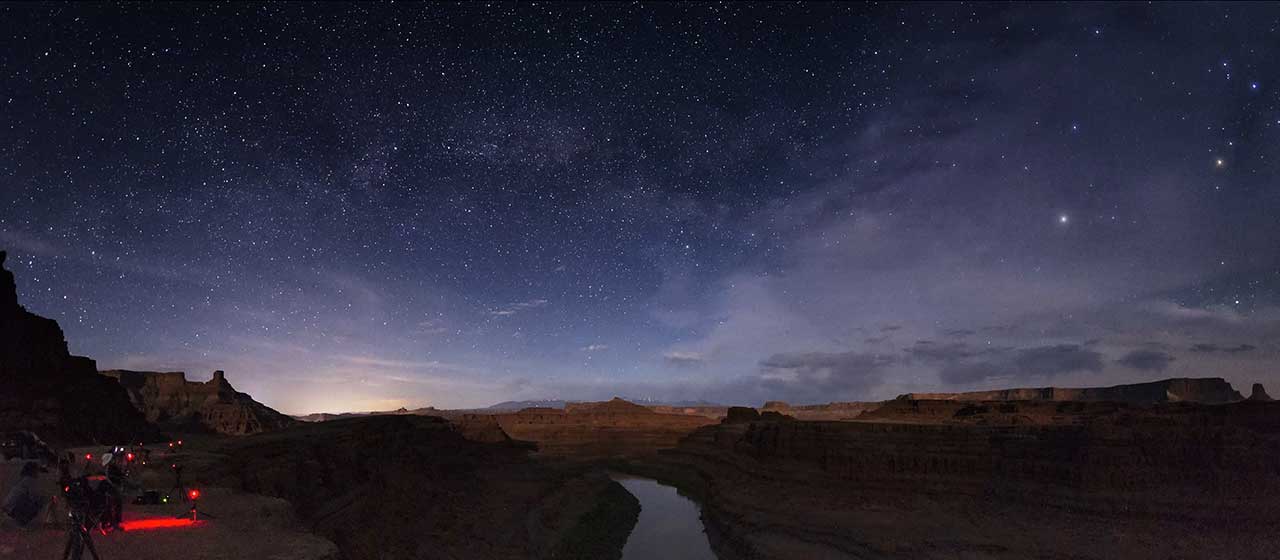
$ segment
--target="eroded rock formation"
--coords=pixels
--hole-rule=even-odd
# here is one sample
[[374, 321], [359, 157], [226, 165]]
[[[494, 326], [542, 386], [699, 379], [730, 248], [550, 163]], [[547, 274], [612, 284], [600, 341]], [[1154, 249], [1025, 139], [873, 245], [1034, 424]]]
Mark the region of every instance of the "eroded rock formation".
[[95, 362], [88, 358], [71, 355], [62, 330], [55, 321], [33, 314], [18, 304], [14, 275], [3, 266], [7, 254], [0, 250], [0, 431], [30, 430], [46, 440], [56, 444], [114, 443], [159, 437], [159, 432], [132, 407], [124, 390], [113, 380], [97, 375]]
[[209, 382], [187, 382], [184, 372], [153, 372], [122, 370], [106, 370], [101, 375], [117, 380], [126, 390], [133, 405], [146, 416], [148, 421], [176, 430], [208, 431], [230, 435], [247, 435], [291, 426], [297, 421], [254, 400], [247, 394], [236, 391], [226, 379], [223, 371], [215, 371]]

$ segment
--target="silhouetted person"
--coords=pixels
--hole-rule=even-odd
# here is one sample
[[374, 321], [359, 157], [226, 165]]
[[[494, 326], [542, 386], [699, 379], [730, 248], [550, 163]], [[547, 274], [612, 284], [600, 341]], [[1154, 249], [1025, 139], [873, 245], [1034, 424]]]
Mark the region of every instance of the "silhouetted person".
[[16, 521], [19, 526], [26, 526], [35, 518], [45, 505], [45, 498], [39, 494], [37, 486], [38, 464], [34, 462], [27, 462], [23, 466], [17, 481], [6, 497], [0, 509]]
[[122, 520], [123, 498], [123, 491], [125, 480], [125, 473], [119, 465], [120, 456], [109, 453], [104, 455], [103, 462], [106, 479], [100, 484], [100, 490], [105, 502], [105, 509], [102, 521], [103, 525], [111, 528], [118, 529]]

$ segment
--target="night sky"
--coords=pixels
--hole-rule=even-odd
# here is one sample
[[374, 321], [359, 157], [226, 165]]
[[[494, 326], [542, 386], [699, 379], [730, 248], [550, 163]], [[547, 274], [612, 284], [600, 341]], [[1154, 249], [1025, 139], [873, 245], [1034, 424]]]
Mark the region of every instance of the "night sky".
[[95, 358], [103, 369], [185, 370], [196, 380], [222, 368], [236, 387], [285, 412], [481, 406], [508, 399], [625, 397], [757, 404], [766, 399], [817, 402], [889, 398], [906, 391], [1126, 383], [1180, 376], [1222, 376], [1246, 392], [1253, 381], [1280, 385], [1280, 15], [1277, 4], [1117, 5], [525, 4], [442, 5], [0, 5], [0, 238], [27, 308], [61, 322], [73, 352]]

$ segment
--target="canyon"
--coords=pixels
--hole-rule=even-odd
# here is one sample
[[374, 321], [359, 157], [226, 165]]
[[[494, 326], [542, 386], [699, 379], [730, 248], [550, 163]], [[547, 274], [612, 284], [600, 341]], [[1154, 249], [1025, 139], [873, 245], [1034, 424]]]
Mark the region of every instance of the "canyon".
[[[280, 524], [251, 527], [261, 538], [306, 543], [307, 557], [381, 558], [619, 558], [642, 507], [612, 476], [622, 473], [650, 478], [696, 500], [709, 546], [721, 560], [785, 558], [1272, 558], [1280, 555], [1280, 540], [1271, 527], [1280, 514], [1280, 405], [1257, 383], [1247, 399], [1221, 378], [1178, 378], [1101, 388], [1022, 388], [960, 393], [909, 393], [887, 401], [796, 404], [769, 400], [760, 409], [699, 403], [642, 405], [617, 398], [602, 402], [547, 401], [551, 406], [457, 410], [427, 408], [287, 417], [235, 389], [220, 370], [207, 382], [188, 381], [184, 372], [98, 371], [93, 360], [71, 355], [60, 327], [18, 306], [12, 273], [0, 269], [0, 431], [29, 430], [60, 446], [161, 440], [163, 431], [206, 435], [138, 472], [139, 481], [163, 489], [169, 465], [183, 463], [191, 483], [208, 487], [231, 512], [269, 507]], [[245, 549], [227, 546], [206, 556], [231, 559]], [[38, 542], [55, 542], [59, 533], [44, 530]], [[13, 533], [0, 531], [0, 542], [17, 542]], [[664, 544], [652, 535], [645, 546]]]
[[1280, 552], [1280, 540], [1269, 527], [1280, 511], [1280, 405], [1260, 400], [1208, 405], [1179, 402], [1147, 406], [1110, 402], [1090, 402], [918, 400], [899, 398], [858, 421], [802, 421], [779, 415], [760, 415], [751, 409], [733, 410], [723, 423], [697, 429], [672, 449], [627, 464], [626, 470], [673, 484], [702, 502], [704, 523], [719, 558], [1144, 558], [1199, 557], [1269, 558]]

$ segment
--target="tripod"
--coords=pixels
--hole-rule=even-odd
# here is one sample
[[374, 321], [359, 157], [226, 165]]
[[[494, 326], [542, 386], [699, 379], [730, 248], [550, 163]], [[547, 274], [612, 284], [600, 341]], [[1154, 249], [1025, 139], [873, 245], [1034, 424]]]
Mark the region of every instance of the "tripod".
[[185, 502], [188, 498], [187, 491], [182, 479], [182, 473], [183, 467], [179, 465], [175, 464], [170, 467], [175, 473], [175, 484], [171, 491], [171, 495], [175, 494], [181, 497]]
[[82, 560], [84, 549], [87, 548], [93, 560], [100, 560], [93, 541], [86, 514], [82, 512], [73, 512], [71, 526], [69, 527], [67, 541], [64, 549], [63, 560]]
[[[200, 495], [200, 490], [196, 489], [191, 489], [186, 496], [191, 501], [191, 507], [188, 513], [191, 517], [191, 521], [195, 522], [199, 520], [201, 516], [207, 519], [212, 519], [216, 518], [215, 516], [203, 511], [199, 510], [198, 502]], [[176, 517], [180, 518], [185, 518], [187, 514], [183, 514]]]

